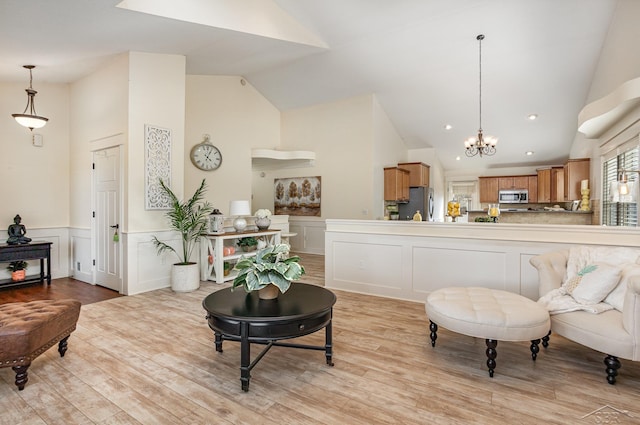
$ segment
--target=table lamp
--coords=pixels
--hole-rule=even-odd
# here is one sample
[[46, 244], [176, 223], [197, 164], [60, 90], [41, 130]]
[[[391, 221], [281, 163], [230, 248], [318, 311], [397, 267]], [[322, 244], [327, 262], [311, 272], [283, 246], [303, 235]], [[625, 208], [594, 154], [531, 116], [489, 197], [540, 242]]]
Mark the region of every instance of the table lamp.
[[230, 210], [229, 215], [233, 217], [234, 216], [236, 217], [233, 222], [233, 226], [237, 232], [243, 232], [247, 226], [247, 222], [243, 216], [251, 215], [250, 202], [247, 200], [234, 200], [230, 202]]

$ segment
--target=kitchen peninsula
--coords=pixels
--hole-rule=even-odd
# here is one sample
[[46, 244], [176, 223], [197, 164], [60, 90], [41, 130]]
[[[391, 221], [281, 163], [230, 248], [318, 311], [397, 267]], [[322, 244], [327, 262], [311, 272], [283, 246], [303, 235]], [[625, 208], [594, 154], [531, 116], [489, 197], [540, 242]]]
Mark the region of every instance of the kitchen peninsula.
[[330, 288], [421, 302], [434, 290], [446, 287], [479, 286], [517, 293], [534, 300], [538, 298], [538, 273], [529, 263], [529, 258], [543, 253], [576, 245], [594, 245], [640, 247], [640, 228], [581, 225], [568, 226], [564, 225], [493, 223], [451, 223], [371, 220], [349, 220], [327, 219], [326, 223], [325, 242], [325, 287]]
[[[593, 220], [593, 211], [570, 211], [562, 209], [549, 209], [505, 208], [501, 206], [499, 220], [500, 223], [537, 224], [583, 225], [591, 225]], [[487, 217], [487, 210], [468, 211], [468, 221], [473, 223], [476, 217]]]

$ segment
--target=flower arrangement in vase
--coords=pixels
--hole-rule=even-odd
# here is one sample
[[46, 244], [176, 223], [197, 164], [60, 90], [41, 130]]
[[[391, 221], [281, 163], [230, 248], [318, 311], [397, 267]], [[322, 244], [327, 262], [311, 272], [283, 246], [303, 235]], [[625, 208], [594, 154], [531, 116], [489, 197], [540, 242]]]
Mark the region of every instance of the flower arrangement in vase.
[[271, 223], [270, 217], [272, 214], [269, 209], [258, 209], [254, 214], [256, 227], [261, 230], [265, 230], [268, 229]]

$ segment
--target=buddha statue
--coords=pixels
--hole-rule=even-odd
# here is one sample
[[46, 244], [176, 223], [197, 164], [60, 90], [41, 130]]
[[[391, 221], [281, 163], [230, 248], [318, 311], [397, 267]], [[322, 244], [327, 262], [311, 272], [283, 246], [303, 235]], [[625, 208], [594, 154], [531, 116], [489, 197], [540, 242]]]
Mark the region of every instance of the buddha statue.
[[25, 236], [26, 232], [26, 228], [21, 222], [21, 218], [18, 213], [14, 218], [14, 224], [11, 224], [8, 229], [8, 235], [7, 244], [11, 245], [22, 244], [28, 244], [32, 239]]

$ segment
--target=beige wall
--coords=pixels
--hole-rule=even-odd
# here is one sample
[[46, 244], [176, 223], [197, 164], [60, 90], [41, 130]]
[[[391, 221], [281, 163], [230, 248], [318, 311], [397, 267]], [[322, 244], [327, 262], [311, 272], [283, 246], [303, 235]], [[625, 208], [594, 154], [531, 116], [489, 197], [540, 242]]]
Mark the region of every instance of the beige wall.
[[127, 174], [126, 181], [125, 210], [129, 217], [125, 217], [126, 231], [133, 232], [167, 229], [167, 222], [164, 211], [145, 211], [145, 195], [144, 191], [145, 171], [144, 163], [145, 157], [144, 129], [146, 124], [171, 130], [171, 186], [175, 193], [183, 194], [185, 160], [184, 155], [185, 112], [185, 57], [177, 55], [163, 55], [131, 52], [129, 64], [129, 101], [128, 146], [125, 164]]
[[[209, 187], [206, 198], [225, 215], [229, 213], [229, 200], [251, 199], [252, 191], [252, 175], [251, 152], [252, 148], [272, 148], [278, 146], [280, 138], [280, 112], [247, 82], [240, 77], [234, 76], [205, 76], [189, 75], [186, 80], [186, 122], [184, 151], [185, 175], [185, 189], [190, 196], [205, 177]], [[217, 170], [208, 172], [197, 169], [191, 162], [189, 156], [191, 148], [203, 140], [203, 134], [209, 134], [213, 145], [220, 149], [222, 156], [222, 164]], [[252, 213], [259, 208], [260, 201], [253, 200]]]
[[310, 167], [284, 169], [267, 172], [264, 178], [258, 176], [254, 177], [254, 193], [268, 193], [269, 197], [260, 202], [262, 207], [273, 208], [273, 179], [280, 177], [320, 176], [322, 180], [322, 218], [371, 218], [373, 214], [373, 143], [375, 129], [373, 123], [373, 96], [364, 96], [282, 112], [282, 149], [293, 150], [308, 150], [317, 153], [314, 165]]
[[362, 215], [360, 218], [382, 218], [384, 214], [384, 167], [394, 166], [399, 162], [405, 162], [408, 160], [407, 153], [407, 149], [402, 139], [375, 96], [372, 99], [373, 126], [374, 130], [373, 135], [372, 158], [372, 202], [371, 213], [367, 216]]
[[[6, 229], [12, 222], [15, 215], [20, 214], [27, 229], [50, 227], [67, 227], [69, 222], [69, 89], [67, 84], [45, 84], [38, 81], [37, 67], [34, 73], [33, 88], [38, 91], [35, 99], [36, 113], [50, 119], [45, 127], [32, 131], [43, 136], [43, 147], [32, 146], [32, 132], [27, 128], [21, 126], [10, 115], [14, 113], [22, 113], [27, 102], [28, 72], [24, 74], [24, 81], [19, 83], [0, 83], [0, 183], [0, 229]], [[0, 241], [7, 237], [6, 230], [0, 230]]]
[[70, 85], [70, 124], [71, 144], [70, 155], [70, 178], [67, 183], [71, 193], [70, 212], [70, 226], [76, 228], [91, 229], [91, 182], [92, 177], [91, 164], [93, 159], [91, 150], [96, 141], [118, 134], [124, 134], [125, 144], [128, 118], [128, 102], [129, 54], [123, 54], [114, 58], [110, 63], [94, 73]]

